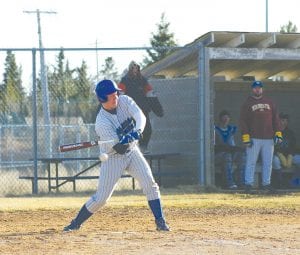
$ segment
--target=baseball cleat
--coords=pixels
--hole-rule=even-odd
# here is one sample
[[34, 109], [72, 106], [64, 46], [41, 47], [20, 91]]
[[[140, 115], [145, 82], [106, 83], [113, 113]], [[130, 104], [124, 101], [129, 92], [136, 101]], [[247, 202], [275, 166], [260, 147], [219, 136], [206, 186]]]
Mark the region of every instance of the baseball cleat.
[[229, 185], [228, 188], [228, 189], [233, 190], [234, 190], [238, 188], [236, 184], [231, 184], [233, 185]]
[[80, 228], [80, 225], [76, 224], [76, 223], [73, 219], [70, 224], [71, 225], [67, 225], [69, 226], [64, 227], [63, 232], [69, 232], [77, 230]]
[[170, 229], [168, 225], [166, 223], [164, 218], [160, 218], [155, 220], [156, 226], [156, 230], [159, 231], [170, 231]]
[[246, 194], [254, 194], [254, 192], [251, 185], [247, 184], [244, 186], [244, 190]]
[[262, 186], [262, 190], [268, 194], [276, 194], [277, 193], [276, 189], [275, 189], [269, 184], [270, 185], [266, 185]]

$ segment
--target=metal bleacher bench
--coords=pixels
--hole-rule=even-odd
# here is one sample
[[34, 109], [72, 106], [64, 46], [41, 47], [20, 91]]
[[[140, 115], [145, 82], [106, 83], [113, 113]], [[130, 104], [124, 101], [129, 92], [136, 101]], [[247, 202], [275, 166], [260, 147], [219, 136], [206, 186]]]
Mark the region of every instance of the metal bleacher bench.
[[[74, 157], [70, 158], [54, 157], [49, 158], [37, 158], [37, 161], [46, 164], [47, 176], [37, 176], [36, 179], [39, 180], [43, 180], [48, 181], [48, 191], [51, 192], [51, 190], [56, 189], [57, 192], [61, 186], [71, 181], [73, 185], [73, 191], [76, 192], [76, 180], [87, 180], [98, 179], [99, 176], [96, 175], [92, 176], [82, 175], [84, 173], [93, 168], [101, 163], [98, 157]], [[61, 164], [65, 161], [96, 161], [86, 168], [76, 174], [72, 176], [59, 176], [59, 164]], [[149, 162], [151, 169], [153, 169], [153, 162], [157, 160], [157, 168], [153, 175], [157, 177], [157, 181], [160, 186], [162, 182], [161, 177], [167, 174], [161, 172], [161, 160], [170, 157], [175, 156], [179, 156], [179, 153], [163, 153], [161, 154], [145, 154], [144, 156]], [[34, 191], [34, 187], [35, 177], [33, 176], [19, 176], [19, 179], [24, 180], [31, 180], [32, 184], [32, 192]], [[120, 178], [132, 178], [132, 189], [135, 190], [135, 179], [131, 175], [127, 174], [123, 174]], [[55, 168], [55, 175], [51, 177], [51, 164], [54, 164]]]

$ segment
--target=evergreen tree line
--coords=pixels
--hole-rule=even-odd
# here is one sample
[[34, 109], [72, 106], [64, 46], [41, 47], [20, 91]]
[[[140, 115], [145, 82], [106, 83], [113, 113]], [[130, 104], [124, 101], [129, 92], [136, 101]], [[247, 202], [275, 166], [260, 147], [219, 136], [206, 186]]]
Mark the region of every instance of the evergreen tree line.
[[[88, 74], [88, 68], [86, 62], [83, 60], [80, 66], [72, 69], [70, 67], [69, 61], [65, 59], [63, 48], [57, 55], [55, 64], [51, 69], [47, 67], [47, 81], [50, 106], [50, 116], [55, 118], [62, 123], [62, 117], [76, 117], [80, 116], [86, 123], [94, 122], [95, 114], [97, 110], [95, 106], [98, 104], [92, 91], [97, 77], [113, 79], [117, 81], [121, 78], [115, 66], [115, 63], [112, 57], [106, 58], [101, 70], [97, 76], [93, 77]], [[0, 85], [0, 124], [26, 124], [25, 117], [31, 117], [32, 99], [32, 92], [26, 95], [25, 90], [22, 84], [22, 67], [16, 65], [16, 58], [13, 52], [7, 50], [7, 55], [4, 63], [5, 68], [3, 76], [3, 81]], [[146, 56], [140, 66], [146, 66], [166, 56], [170, 51], [170, 47], [177, 45], [174, 39], [174, 34], [169, 31], [170, 23], [166, 21], [164, 12], [161, 16], [160, 23], [158, 24], [156, 33], [152, 33], [152, 37], [150, 41], [153, 50], [147, 50], [148, 56]], [[42, 103], [43, 95], [41, 79], [37, 79], [38, 115], [40, 118], [43, 113]]]
[[[65, 59], [63, 48], [58, 54], [56, 60], [56, 64], [51, 71], [48, 67], [47, 74], [48, 87], [50, 102], [50, 116], [59, 119], [63, 117], [81, 117], [85, 123], [93, 123], [95, 118], [97, 101], [92, 91], [97, 78], [89, 75], [86, 62], [83, 60], [80, 66], [73, 69], [70, 68], [69, 61]], [[25, 118], [30, 116], [32, 105], [32, 92], [26, 95], [22, 82], [22, 66], [16, 65], [16, 58], [13, 52], [7, 51], [4, 67], [3, 81], [0, 84], [0, 124], [26, 124]], [[144, 57], [143, 62], [139, 64], [143, 67], [147, 66], [163, 58], [172, 52], [171, 48], [177, 46], [174, 35], [169, 29], [170, 23], [166, 21], [164, 12], [161, 16], [160, 22], [156, 24], [157, 30], [149, 40], [153, 50], [147, 50], [148, 56]], [[113, 79], [117, 81], [121, 78], [115, 66], [115, 63], [112, 57], [108, 57], [97, 76]], [[37, 92], [38, 100], [38, 113], [40, 117], [43, 113], [42, 104], [43, 97], [41, 80], [39, 78], [37, 82], [38, 86]], [[297, 27], [291, 21], [286, 25], [280, 27], [280, 33], [290, 33], [297, 32]]]

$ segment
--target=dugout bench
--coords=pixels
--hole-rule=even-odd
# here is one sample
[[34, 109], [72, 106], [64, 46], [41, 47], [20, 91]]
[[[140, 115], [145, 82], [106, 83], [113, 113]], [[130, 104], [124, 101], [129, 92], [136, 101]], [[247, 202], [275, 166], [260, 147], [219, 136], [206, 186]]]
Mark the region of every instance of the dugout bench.
[[[276, 187], [274, 188], [280, 189], [284, 189], [291, 188], [290, 185], [290, 180], [291, 180], [294, 173], [296, 173], [296, 172], [298, 168], [294, 165], [290, 168], [278, 170], [272, 169], [271, 184]], [[226, 189], [227, 189], [226, 184], [226, 173], [224, 169], [219, 165], [215, 164], [215, 182], [216, 186]], [[255, 181], [254, 186], [258, 188], [262, 187], [261, 186], [262, 174], [262, 166], [260, 161], [258, 161], [255, 168], [254, 177]], [[238, 173], [236, 164], [233, 165], [235, 178], [238, 181], [240, 177], [239, 174], [241, 173]], [[276, 176], [279, 172], [281, 176], [280, 180], [276, 180], [275, 181]], [[278, 182], [279, 181], [279, 183], [275, 183]]]
[[[76, 192], [76, 180], [87, 180], [98, 179], [99, 176], [87, 176], [82, 174], [95, 167], [101, 164], [101, 162], [98, 157], [52, 157], [50, 158], [37, 158], [37, 162], [38, 161], [46, 165], [46, 170], [47, 176], [37, 176], [37, 180], [44, 180], [48, 182], [48, 192], [51, 192], [53, 190], [59, 191], [59, 187], [71, 181], [73, 185], [73, 191]], [[158, 185], [162, 185], [162, 176], [170, 175], [171, 174], [162, 173], [161, 166], [161, 162], [162, 160], [170, 157], [179, 156], [179, 153], [162, 153], [160, 154], [145, 154], [144, 156], [148, 161], [153, 173], [153, 176], [157, 178]], [[59, 165], [66, 161], [96, 161], [86, 168], [76, 174], [72, 176], [59, 176]], [[34, 186], [35, 176], [19, 176], [19, 180], [31, 180], [32, 184], [32, 193], [34, 190]], [[123, 174], [120, 178], [132, 178], [132, 189], [135, 190], [135, 179], [131, 175], [127, 174]], [[55, 170], [54, 175], [55, 176], [51, 175], [51, 165], [54, 165]], [[157, 162], [155, 171], [153, 172], [154, 162]]]

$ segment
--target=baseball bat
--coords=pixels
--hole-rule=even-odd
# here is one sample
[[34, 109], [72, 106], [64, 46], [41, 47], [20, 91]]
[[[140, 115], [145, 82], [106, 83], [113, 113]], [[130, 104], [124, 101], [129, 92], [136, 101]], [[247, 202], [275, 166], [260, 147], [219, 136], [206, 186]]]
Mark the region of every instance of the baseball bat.
[[60, 152], [64, 152], [77, 150], [81, 149], [88, 148], [99, 145], [107, 143], [117, 142], [114, 140], [110, 140], [102, 141], [96, 140], [94, 141], [90, 141], [75, 143], [70, 144], [60, 145], [58, 149], [59, 149]]

